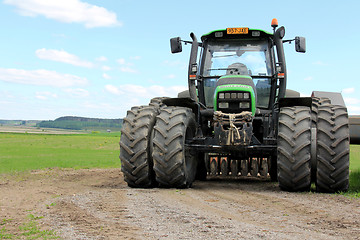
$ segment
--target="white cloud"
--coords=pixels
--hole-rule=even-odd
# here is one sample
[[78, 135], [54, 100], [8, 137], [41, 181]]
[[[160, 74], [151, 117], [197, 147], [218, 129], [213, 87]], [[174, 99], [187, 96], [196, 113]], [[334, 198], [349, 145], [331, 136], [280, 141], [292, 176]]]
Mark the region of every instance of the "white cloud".
[[38, 99], [43, 100], [48, 100], [50, 98], [57, 98], [57, 94], [56, 94], [49, 92], [45, 91], [47, 92], [36, 92], [36, 96], [34, 96]]
[[117, 59], [117, 61], [120, 65], [124, 65], [126, 61], [124, 60], [126, 59], [121, 58], [119, 59]]
[[134, 69], [130, 67], [126, 66], [127, 67], [122, 67], [119, 69], [123, 72], [132, 73], [137, 73], [137, 70]]
[[88, 97], [90, 95], [88, 91], [84, 89], [78, 88], [74, 89], [70, 88], [63, 90], [68, 93], [74, 97], [85, 98], [83, 97]]
[[[106, 118], [122, 118], [126, 116], [126, 112], [133, 106], [136, 106], [141, 105], [137, 102], [133, 102], [126, 100], [128, 101], [125, 101], [121, 104], [117, 104], [113, 102], [97, 102], [93, 101], [83, 102], [82, 105], [83, 109], [87, 112], [96, 112], [98, 116], [92, 114], [93, 117]], [[77, 109], [75, 114], [79, 114]]]
[[354, 98], [344, 98], [344, 100], [347, 106], [348, 105], [353, 105], [360, 104], [360, 99]]
[[102, 77], [105, 79], [111, 79], [111, 76], [107, 75], [109, 74], [103, 73]]
[[41, 95], [36, 95], [36, 98], [40, 100], [47, 100], [49, 99], [45, 96]]
[[119, 58], [121, 59], [116, 59], [117, 63], [121, 65], [120, 70], [121, 72], [132, 73], [136, 73], [139, 72], [132, 67], [133, 65], [132, 63], [128, 63], [124, 58]]
[[15, 99], [17, 98], [13, 93], [6, 90], [2, 90], [1, 92], [0, 90], [0, 101], [2, 97], [2, 99], [4, 99], [8, 100], [11, 99]]
[[25, 16], [33, 17], [40, 16], [44, 16], [49, 19], [53, 19], [57, 21], [68, 23], [79, 23], [84, 24], [86, 28], [104, 27], [115, 26], [120, 26], [123, 24], [117, 20], [117, 15], [113, 12], [110, 11], [105, 8], [94, 5], [78, 0], [64, 0], [60, 1], [48, 0], [4, 0], [4, 3], [7, 4], [16, 6], [19, 14]]
[[112, 85], [106, 85], [105, 88], [105, 90], [109, 92], [110, 93], [117, 95], [120, 95], [122, 92], [119, 90], [120, 89]]
[[360, 115], [360, 106], [347, 106], [349, 115]]
[[344, 100], [346, 105], [348, 109], [349, 114], [352, 115], [359, 115], [360, 113], [360, 99], [356, 98], [345, 97]]
[[185, 86], [172, 86], [166, 87], [164, 86], [154, 85], [147, 87], [142, 86], [138, 85], [129, 84], [125, 84], [125, 85], [116, 86], [112, 85], [107, 85], [105, 86], [105, 90], [113, 94], [117, 95], [121, 95], [125, 98], [123, 99], [144, 98], [148, 100], [149, 100], [154, 97], [165, 97], [163, 96], [172, 97], [176, 97], [178, 93], [187, 89], [187, 87]]
[[66, 74], [62, 74], [55, 71], [51, 71], [42, 69], [38, 70], [32, 70], [12, 69], [8, 69], [0, 68], [0, 80], [2, 81], [15, 83], [22, 84], [37, 85], [41, 86], [64, 87], [68, 87], [76, 85], [84, 85], [88, 82], [86, 78], [79, 77], [74, 75]]
[[346, 94], [350, 94], [355, 92], [355, 88], [346, 88], [342, 90], [342, 93]]
[[105, 71], [110, 71], [111, 69], [111, 67], [107, 66], [103, 65], [105, 66], [102, 66], [102, 70]]
[[94, 66], [93, 63], [86, 61], [82, 60], [78, 57], [63, 50], [47, 49], [44, 48], [36, 50], [36, 54], [38, 58], [48, 60], [66, 63], [71, 65], [84, 67], [91, 68]]
[[311, 76], [309, 76], [303, 79], [306, 81], [312, 81], [313, 79], [313, 77]]

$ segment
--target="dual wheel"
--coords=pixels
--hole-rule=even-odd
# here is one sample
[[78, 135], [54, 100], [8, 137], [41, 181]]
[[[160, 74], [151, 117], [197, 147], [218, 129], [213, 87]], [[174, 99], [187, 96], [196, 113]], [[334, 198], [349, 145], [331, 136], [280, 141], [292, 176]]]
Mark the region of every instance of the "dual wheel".
[[195, 155], [186, 150], [185, 145], [187, 141], [193, 138], [196, 132], [196, 125], [195, 116], [191, 109], [182, 107], [161, 107], [151, 106], [136, 107], [128, 112], [123, 124], [122, 133], [120, 141], [120, 157], [125, 180], [130, 187], [153, 187], [159, 184], [164, 187], [170, 187], [183, 188], [190, 187], [195, 178], [198, 161]]
[[349, 137], [348, 116], [346, 108], [341, 106], [337, 106], [327, 103], [323, 105], [319, 104], [312, 108], [300, 106], [281, 108], [279, 117], [278, 134], [277, 175], [280, 188], [289, 191], [306, 191], [310, 190], [311, 182], [315, 182], [317, 191], [322, 192], [334, 192], [347, 191], [349, 184]]

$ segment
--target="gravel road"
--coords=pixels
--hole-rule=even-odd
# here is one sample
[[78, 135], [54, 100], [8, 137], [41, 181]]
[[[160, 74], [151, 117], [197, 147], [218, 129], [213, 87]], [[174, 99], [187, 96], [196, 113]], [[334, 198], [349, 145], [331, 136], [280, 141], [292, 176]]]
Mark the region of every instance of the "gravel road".
[[351, 199], [340, 195], [309, 192], [303, 193], [291, 193], [281, 191], [277, 184], [267, 180], [238, 178], [234, 180], [213, 178], [206, 181], [196, 181], [191, 189], [131, 189], [124, 182], [119, 169], [62, 170], [53, 168], [53, 170], [35, 171], [28, 174], [0, 176], [0, 214], [1, 226], [6, 232], [19, 236], [19, 227], [26, 222], [29, 214], [39, 216], [38, 225], [41, 230], [53, 230], [63, 239], [263, 239], [360, 239], [360, 199]]

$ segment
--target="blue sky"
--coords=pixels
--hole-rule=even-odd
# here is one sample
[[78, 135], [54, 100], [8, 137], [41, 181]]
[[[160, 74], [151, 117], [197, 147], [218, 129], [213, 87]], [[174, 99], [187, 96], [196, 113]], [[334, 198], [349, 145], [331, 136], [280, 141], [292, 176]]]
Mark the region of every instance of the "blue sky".
[[358, 12], [360, 5], [358, 1], [267, 1], [226, 1], [220, 6], [218, 1], [177, 1], [87, 0], [0, 0], [0, 119], [37, 119], [46, 120], [68, 115], [103, 118], [122, 118], [131, 106], [147, 104], [152, 97], [161, 96], [174, 97], [187, 87], [187, 68], [190, 46], [183, 46], [183, 54], [170, 54], [169, 38], [177, 36], [190, 41], [189, 33], [194, 32], [198, 37], [213, 30], [231, 27], [249, 27], [271, 31], [271, 19], [276, 18], [286, 29], [286, 40], [302, 35], [307, 41], [307, 54], [296, 53], [293, 44], [285, 46], [288, 74], [288, 88], [296, 90], [306, 97], [314, 90], [342, 92], [350, 114], [360, 114], [360, 100], [359, 65], [360, 44], [356, 42], [360, 37], [359, 25], [360, 19]]

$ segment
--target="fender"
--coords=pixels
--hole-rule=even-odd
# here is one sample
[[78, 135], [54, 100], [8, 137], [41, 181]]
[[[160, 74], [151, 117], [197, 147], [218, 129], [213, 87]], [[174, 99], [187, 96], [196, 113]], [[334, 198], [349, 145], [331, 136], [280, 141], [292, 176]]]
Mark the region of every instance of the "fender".
[[193, 113], [198, 117], [200, 108], [198, 103], [193, 100], [193, 99], [186, 97], [184, 98], [171, 98], [165, 99], [162, 101], [165, 105], [169, 106], [173, 106], [186, 107], [192, 109]]

